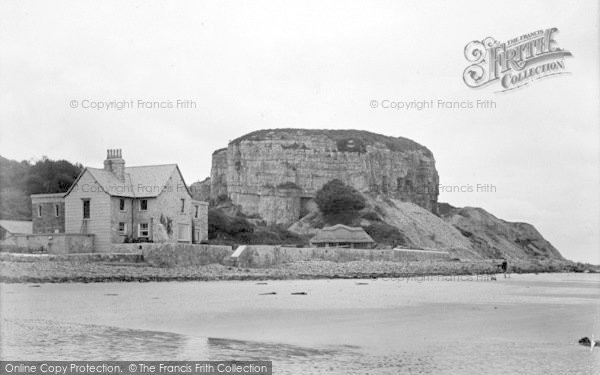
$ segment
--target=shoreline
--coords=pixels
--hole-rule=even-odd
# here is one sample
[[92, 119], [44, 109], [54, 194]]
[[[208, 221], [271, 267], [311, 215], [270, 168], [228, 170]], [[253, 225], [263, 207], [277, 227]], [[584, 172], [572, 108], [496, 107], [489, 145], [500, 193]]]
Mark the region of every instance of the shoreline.
[[[119, 282], [172, 282], [195, 281], [241, 281], [339, 279], [369, 279], [388, 278], [414, 280], [418, 282], [418, 278], [433, 277], [444, 278], [463, 277], [472, 282], [493, 281], [492, 276], [502, 278], [503, 273], [490, 261], [455, 262], [440, 261], [422, 262], [358, 261], [339, 263], [328, 261], [306, 261], [287, 263], [267, 268], [249, 268], [211, 264], [199, 266], [161, 268], [142, 263], [106, 262], [76, 262], [61, 260], [49, 261], [19, 262], [0, 260], [0, 283], [12, 284], [25, 283], [96, 283]], [[587, 269], [577, 268], [574, 263], [566, 261], [549, 261], [545, 263], [516, 262], [509, 268], [509, 274], [564, 273], [595, 273], [596, 269]]]

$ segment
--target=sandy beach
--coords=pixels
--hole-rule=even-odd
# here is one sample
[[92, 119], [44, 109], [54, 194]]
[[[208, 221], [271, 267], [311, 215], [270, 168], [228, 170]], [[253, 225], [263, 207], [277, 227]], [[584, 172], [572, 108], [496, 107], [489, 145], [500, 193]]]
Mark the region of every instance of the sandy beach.
[[[467, 369], [480, 373], [596, 373], [600, 366], [600, 351], [591, 352], [577, 344], [577, 340], [600, 330], [600, 276], [592, 274], [522, 274], [495, 281], [465, 276], [344, 280], [227, 281], [210, 282], [59, 284], [1, 284], [2, 358], [38, 358], [55, 359], [57, 353], [70, 360], [85, 352], [86, 359], [122, 359], [134, 357], [173, 359], [211, 359], [232, 356], [237, 359], [270, 357], [277, 373], [292, 373], [314, 367], [314, 372], [455, 373]], [[48, 336], [43, 341], [36, 337], [42, 330]], [[83, 331], [93, 333], [82, 344]]]

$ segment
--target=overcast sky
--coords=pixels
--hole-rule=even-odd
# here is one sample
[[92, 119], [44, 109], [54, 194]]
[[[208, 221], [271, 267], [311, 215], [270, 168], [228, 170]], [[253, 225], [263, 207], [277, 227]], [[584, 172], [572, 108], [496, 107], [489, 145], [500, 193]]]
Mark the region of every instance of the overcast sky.
[[[439, 200], [460, 206], [480, 206], [504, 220], [530, 222], [569, 259], [600, 263], [600, 217], [599, 10], [597, 1], [480, 1], [188, 1], [101, 1], [0, 1], [0, 155], [13, 159], [60, 158], [100, 168], [108, 148], [121, 148], [127, 165], [178, 163], [188, 183], [210, 176], [211, 151], [227, 146], [228, 141], [256, 129], [295, 127], [305, 128], [362, 129], [393, 136], [406, 136], [428, 147], [434, 153], [442, 186], [494, 185], [496, 192], [441, 192]], [[473, 89], [463, 84], [462, 73], [468, 64], [463, 54], [466, 43], [492, 36], [501, 42], [551, 26], [560, 29], [555, 41], [574, 55], [564, 61], [570, 74], [537, 81], [526, 88], [497, 94], [499, 86]], [[465, 109], [406, 111], [370, 107], [370, 101], [440, 100], [455, 101], [495, 100], [496, 110]], [[195, 101], [196, 109], [137, 109], [137, 101]], [[119, 111], [82, 108], [83, 101], [134, 101], [134, 108]]]

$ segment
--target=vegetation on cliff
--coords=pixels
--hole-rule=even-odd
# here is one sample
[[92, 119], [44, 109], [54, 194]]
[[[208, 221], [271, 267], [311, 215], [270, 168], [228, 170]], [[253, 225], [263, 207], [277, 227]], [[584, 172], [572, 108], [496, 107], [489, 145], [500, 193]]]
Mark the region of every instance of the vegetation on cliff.
[[339, 180], [335, 179], [325, 184], [316, 192], [315, 201], [327, 224], [333, 225], [338, 224], [343, 224], [348, 225], [353, 223], [359, 216], [359, 211], [365, 208], [365, 199], [360, 193], [353, 188], [345, 184]]
[[386, 223], [382, 222], [375, 222], [369, 225], [363, 226], [363, 228], [371, 237], [377, 243], [381, 245], [387, 245], [393, 247], [414, 247], [410, 242], [406, 236], [396, 227]]
[[[338, 151], [353, 152], [365, 152], [367, 146], [372, 146], [376, 144], [383, 145], [392, 151], [422, 151], [427, 157], [432, 157], [431, 151], [418, 143], [403, 137], [392, 137], [370, 132], [369, 131], [349, 129], [340, 130], [330, 129], [264, 129], [249, 133], [230, 142], [234, 144], [237, 144], [243, 141], [259, 141], [273, 139], [288, 139], [293, 140], [299, 136], [297, 135], [327, 137], [336, 143], [338, 147]], [[297, 148], [304, 148], [303, 145], [295, 144]]]
[[225, 201], [225, 205], [220, 207], [211, 207], [208, 212], [208, 237], [211, 244], [233, 245], [248, 244], [280, 245], [297, 246], [308, 245], [308, 238], [288, 231], [285, 227], [278, 225], [264, 225], [260, 220], [249, 218], [243, 214], [238, 210], [231, 210]]

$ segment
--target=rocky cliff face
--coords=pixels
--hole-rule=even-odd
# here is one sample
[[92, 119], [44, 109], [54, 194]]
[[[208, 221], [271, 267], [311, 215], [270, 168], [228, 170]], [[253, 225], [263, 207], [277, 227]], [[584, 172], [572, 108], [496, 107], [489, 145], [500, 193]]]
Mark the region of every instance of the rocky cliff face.
[[536, 258], [563, 259], [559, 251], [546, 240], [542, 236], [532, 225], [526, 223], [508, 222], [498, 218], [481, 208], [468, 207], [456, 208], [449, 206], [442, 215], [444, 220], [459, 230], [465, 238], [469, 240], [472, 248], [476, 249], [479, 254], [486, 258]]
[[[406, 241], [405, 245], [417, 248], [448, 250], [456, 257], [463, 259], [505, 258], [510, 259], [562, 259], [560, 253], [530, 224], [506, 222], [479, 208], [456, 208], [447, 204], [438, 204], [438, 177], [432, 153], [426, 148], [408, 139], [388, 137], [364, 131], [346, 130], [319, 130], [281, 129], [252, 132], [231, 142], [227, 148], [213, 152], [211, 178], [196, 184], [197, 199], [207, 200], [208, 189], [214, 202], [229, 198], [234, 207], [249, 216], [258, 216], [267, 223], [288, 224], [289, 230], [301, 235], [312, 235], [323, 223], [322, 216], [312, 199], [323, 184], [338, 178], [364, 194], [369, 209], [377, 214], [382, 222], [398, 229]], [[374, 225], [368, 219], [363, 219], [355, 225], [367, 226]]]
[[253, 132], [230, 142], [227, 148], [214, 152], [211, 175], [211, 197], [215, 198], [226, 193], [234, 204], [239, 204], [247, 215], [259, 215], [269, 223], [291, 223], [299, 219], [306, 211], [306, 207], [319, 189], [326, 183], [337, 178], [364, 193], [376, 193], [403, 201], [414, 203], [433, 213], [437, 209], [438, 177], [432, 153], [426, 148], [408, 139], [388, 137], [364, 131], [344, 130], [279, 129]]

